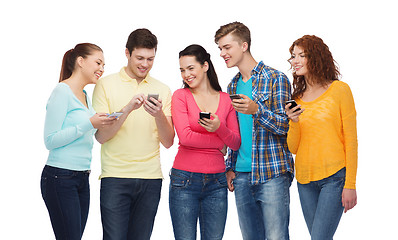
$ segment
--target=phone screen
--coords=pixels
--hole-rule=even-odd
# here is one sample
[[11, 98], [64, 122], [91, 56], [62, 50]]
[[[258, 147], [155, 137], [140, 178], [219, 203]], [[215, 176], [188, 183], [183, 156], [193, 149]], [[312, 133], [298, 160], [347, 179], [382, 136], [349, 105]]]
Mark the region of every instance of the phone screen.
[[200, 119], [204, 119], [205, 118], [210, 119], [210, 113], [208, 112], [200, 112], [199, 115]]
[[[288, 108], [291, 109], [297, 106], [297, 104], [295, 100], [290, 100], [285, 102], [286, 105], [290, 103], [291, 103], [290, 107]], [[296, 112], [302, 109], [300, 108], [297, 109], [293, 112]]]
[[159, 96], [159, 94], [148, 94], [147, 100], [153, 104], [156, 104], [151, 100], [150, 99], [151, 97], [157, 100], [158, 100]]
[[230, 97], [231, 100], [236, 99], [241, 99], [243, 98], [239, 96], [241, 95], [235, 94], [231, 94]]

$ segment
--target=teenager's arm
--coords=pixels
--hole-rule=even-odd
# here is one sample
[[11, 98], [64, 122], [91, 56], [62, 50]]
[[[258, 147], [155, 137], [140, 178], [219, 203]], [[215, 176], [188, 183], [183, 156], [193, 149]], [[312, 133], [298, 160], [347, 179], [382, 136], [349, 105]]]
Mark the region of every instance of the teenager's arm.
[[165, 148], [169, 148], [173, 145], [174, 137], [175, 136], [173, 124], [171, 116], [165, 116], [165, 115], [162, 109], [163, 109], [162, 99], [152, 99], [152, 103], [146, 99], [143, 107], [147, 112], [155, 118], [156, 125], [158, 130], [159, 140]]
[[258, 104], [258, 110], [253, 116], [254, 120], [270, 132], [277, 135], [283, 135], [287, 134], [289, 127], [289, 121], [285, 112], [285, 102], [290, 99], [290, 84], [287, 78], [283, 73], [275, 79], [273, 83], [272, 95], [273, 102], [270, 103], [269, 107], [265, 106], [265, 101], [271, 101], [268, 99], [259, 99]]
[[108, 127], [102, 128], [97, 130], [95, 136], [98, 142], [102, 144], [113, 138], [117, 133], [126, 120], [130, 113], [135, 110], [139, 108], [143, 105], [144, 101], [144, 95], [142, 94], [136, 94], [132, 99], [127, 105], [120, 110], [123, 114], [119, 117], [118, 118], [116, 122]]

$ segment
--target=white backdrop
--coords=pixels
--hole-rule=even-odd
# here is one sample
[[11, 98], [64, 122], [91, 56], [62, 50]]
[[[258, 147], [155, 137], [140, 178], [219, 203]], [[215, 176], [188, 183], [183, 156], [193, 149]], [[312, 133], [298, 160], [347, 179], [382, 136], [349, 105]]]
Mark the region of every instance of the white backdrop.
[[[60, 2], [39, 0], [35, 1], [12, 1], [0, 7], [0, 75], [1, 83], [0, 92], [2, 116], [1, 121], [1, 170], [0, 239], [54, 239], [47, 211], [40, 193], [40, 175], [48, 154], [43, 143], [43, 131], [46, 101], [57, 83], [63, 54], [77, 43], [90, 42], [97, 44], [104, 50], [106, 64], [105, 75], [119, 71], [126, 63], [124, 48], [129, 33], [134, 29], [144, 27], [150, 29], [158, 38], [159, 44], [154, 66], [151, 75], [168, 84], [173, 91], [181, 87], [182, 81], [179, 73], [178, 52], [191, 43], [201, 44], [210, 52], [223, 90], [238, 69], [227, 69], [213, 40], [215, 32], [220, 26], [233, 21], [241, 21], [252, 30], [252, 52], [255, 59], [284, 72], [292, 80], [287, 60], [289, 56], [288, 49], [294, 40], [306, 34], [313, 34], [322, 38], [328, 45], [340, 67], [342, 79], [350, 85], [355, 98], [358, 116], [359, 162], [357, 182], [358, 204], [354, 209], [344, 214], [334, 239], [391, 239], [395, 234], [397, 210], [395, 176], [398, 165], [395, 151], [397, 131], [395, 124], [397, 79], [396, 66], [397, 25], [398, 19], [393, 1], [341, 1], [233, 1], [149, 1], [80, 1], [72, 0]], [[168, 173], [177, 150], [178, 138], [172, 148], [161, 152], [162, 166], [165, 179], [152, 239], [174, 239], [168, 209]], [[91, 183], [91, 204], [89, 216], [83, 239], [101, 239], [102, 235], [99, 206], [100, 145], [96, 142], [93, 152]], [[302, 214], [295, 180], [291, 188], [291, 212], [290, 231], [291, 239], [310, 239]], [[234, 196], [229, 194], [229, 212], [224, 239], [241, 239], [235, 207]], [[85, 87], [91, 97], [93, 85]]]

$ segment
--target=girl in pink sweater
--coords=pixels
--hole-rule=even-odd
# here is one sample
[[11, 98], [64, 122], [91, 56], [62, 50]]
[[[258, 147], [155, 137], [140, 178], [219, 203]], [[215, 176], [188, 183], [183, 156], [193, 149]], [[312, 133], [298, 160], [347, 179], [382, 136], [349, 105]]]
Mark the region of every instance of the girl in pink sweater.
[[[179, 53], [181, 75], [184, 82], [184, 88], [175, 91], [172, 98], [172, 118], [179, 140], [179, 148], [170, 175], [169, 207], [172, 220], [175, 239], [196, 239], [196, 233], [197, 219], [199, 218], [202, 239], [222, 239], [227, 215], [227, 184], [225, 173], [224, 155], [227, 147], [238, 151], [241, 142], [236, 114], [228, 94], [221, 91], [217, 76], [209, 55], [204, 48], [198, 45], [190, 45]], [[200, 118], [200, 112], [210, 112], [210, 118]]]

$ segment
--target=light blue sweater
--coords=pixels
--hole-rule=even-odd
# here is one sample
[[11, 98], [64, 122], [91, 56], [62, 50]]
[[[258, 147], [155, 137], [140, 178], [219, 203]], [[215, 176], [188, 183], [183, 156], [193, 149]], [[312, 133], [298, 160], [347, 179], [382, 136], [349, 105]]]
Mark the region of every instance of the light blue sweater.
[[79, 101], [67, 84], [61, 82], [54, 89], [47, 103], [47, 110], [44, 131], [44, 139], [46, 147], [50, 151], [48, 156], [47, 165], [65, 169], [81, 171], [90, 169], [92, 155], [93, 139], [93, 135], [96, 131], [92, 125], [90, 119], [95, 113], [85, 91], [88, 108]]

